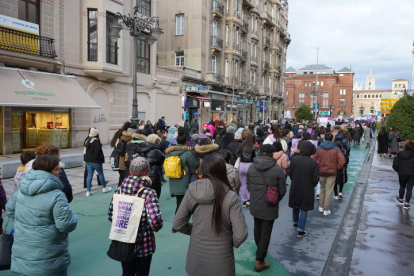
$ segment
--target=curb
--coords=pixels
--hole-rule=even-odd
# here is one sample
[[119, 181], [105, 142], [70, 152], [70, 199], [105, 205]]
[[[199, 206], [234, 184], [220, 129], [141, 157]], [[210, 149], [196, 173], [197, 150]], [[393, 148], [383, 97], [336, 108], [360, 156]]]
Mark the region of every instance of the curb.
[[376, 143], [373, 143], [368, 152], [358, 177], [348, 205], [334, 241], [328, 258], [321, 276], [344, 276], [349, 274], [350, 265], [352, 258], [353, 250], [355, 245], [356, 237], [365, 195], [370, 171], [372, 164], [374, 151]]

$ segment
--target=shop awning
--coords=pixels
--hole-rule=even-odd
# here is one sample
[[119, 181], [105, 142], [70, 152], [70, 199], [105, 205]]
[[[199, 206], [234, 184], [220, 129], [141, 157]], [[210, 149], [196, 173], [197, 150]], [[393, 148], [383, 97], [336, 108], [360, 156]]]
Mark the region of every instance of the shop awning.
[[54, 107], [77, 108], [101, 108], [82, 88], [77, 81], [75, 77], [48, 73], [18, 69], [4, 68], [0, 68], [0, 106], [17, 106], [40, 107]]
[[211, 101], [210, 97], [208, 97], [192, 93], [187, 93], [187, 96], [196, 98], [201, 101], [205, 102], [209, 102]]

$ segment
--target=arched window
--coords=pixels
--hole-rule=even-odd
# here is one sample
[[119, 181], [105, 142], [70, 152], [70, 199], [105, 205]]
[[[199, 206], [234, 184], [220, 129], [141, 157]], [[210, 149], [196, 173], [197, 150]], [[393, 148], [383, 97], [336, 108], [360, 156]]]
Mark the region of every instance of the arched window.
[[367, 98], [367, 95], [364, 95], [364, 98]]
[[359, 98], [359, 95], [355, 96], [358, 98]]
[[368, 95], [368, 98], [371, 98], [371, 95]]

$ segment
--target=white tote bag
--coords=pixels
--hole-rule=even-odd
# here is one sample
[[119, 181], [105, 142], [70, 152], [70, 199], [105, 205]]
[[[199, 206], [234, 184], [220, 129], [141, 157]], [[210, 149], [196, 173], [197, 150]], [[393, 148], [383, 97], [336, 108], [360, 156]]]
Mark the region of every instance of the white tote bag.
[[109, 239], [127, 243], [135, 243], [137, 234], [138, 232], [145, 201], [146, 200], [138, 196], [138, 195], [144, 187], [143, 187], [137, 192], [136, 196], [132, 196], [117, 194], [113, 194], [113, 209], [112, 224], [110, 232]]

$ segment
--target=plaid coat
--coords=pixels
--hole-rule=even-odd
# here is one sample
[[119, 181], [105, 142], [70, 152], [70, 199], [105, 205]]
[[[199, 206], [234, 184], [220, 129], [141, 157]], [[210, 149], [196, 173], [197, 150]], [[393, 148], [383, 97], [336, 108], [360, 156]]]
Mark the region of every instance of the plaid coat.
[[[124, 179], [124, 180], [114, 193], [115, 194], [119, 194], [135, 196], [140, 188], [145, 187], [141, 193], [141, 198], [145, 199], [144, 207], [136, 242], [137, 244], [143, 232], [143, 237], [138, 247], [137, 257], [146, 257], [155, 252], [156, 248], [154, 232], [158, 232], [163, 226], [163, 222], [156, 192], [150, 188], [151, 182], [150, 177], [141, 177], [130, 175]], [[111, 200], [108, 213], [108, 220], [112, 222], [113, 208], [113, 200]], [[145, 231], [141, 231], [144, 227]]]

